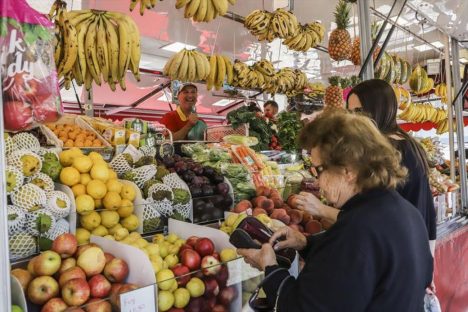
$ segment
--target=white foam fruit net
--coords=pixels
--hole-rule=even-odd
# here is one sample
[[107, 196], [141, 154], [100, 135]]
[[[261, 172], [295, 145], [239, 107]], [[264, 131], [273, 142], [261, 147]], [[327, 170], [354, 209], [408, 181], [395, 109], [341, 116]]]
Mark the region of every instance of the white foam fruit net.
[[129, 164], [125, 158], [123, 154], [118, 154], [118, 155], [114, 157], [110, 163], [110, 165], [112, 168], [117, 174], [120, 178], [125, 172], [132, 170], [132, 168]]
[[140, 189], [143, 188], [144, 183], [152, 178], [156, 175], [157, 169], [155, 165], [147, 165], [140, 167], [132, 170], [132, 171], [135, 175], [134, 182]]
[[36, 253], [37, 247], [36, 238], [29, 234], [25, 233], [20, 233], [10, 237], [9, 242], [9, 250], [11, 259], [19, 259], [27, 257], [32, 255]]
[[13, 205], [17, 206], [27, 212], [37, 210], [45, 206], [47, 199], [46, 192], [37, 186], [33, 184], [26, 184], [22, 186], [17, 191], [11, 194], [11, 198]]
[[38, 153], [37, 153], [41, 158], [42, 162], [43, 161], [45, 160], [43, 158], [45, 154], [50, 153], [54, 153], [57, 157], [57, 159], [59, 159], [59, 155], [62, 150], [62, 149], [58, 147], [54, 148], [49, 148], [41, 147]]
[[189, 203], [185, 204], [175, 204], [174, 207], [174, 211], [176, 211], [183, 216], [184, 219], [188, 219], [192, 220], [192, 213], [191, 215], [192, 209], [192, 205], [190, 200]]
[[22, 157], [27, 155], [36, 158], [38, 162], [38, 165], [34, 168], [35, 170], [28, 176], [31, 176], [41, 171], [42, 166], [42, 162], [40, 157], [36, 154], [28, 150], [16, 150], [9, 155], [7, 159], [7, 163], [8, 165], [13, 166], [21, 170], [22, 170], [23, 174], [28, 175], [24, 172], [23, 167], [23, 163], [21, 159]]
[[165, 185], [169, 186], [171, 189], [176, 188], [184, 189], [185, 190], [189, 191], [189, 189], [187, 185], [183, 182], [177, 174], [178, 173], [172, 173], [163, 177], [163, 181]]
[[154, 199], [153, 195], [157, 192], [160, 191], [165, 191], [170, 192], [170, 199], [167, 200], [171, 201], [171, 203], [174, 198], [174, 194], [172, 192], [171, 188], [167, 185], [160, 183], [154, 183], [148, 190], [148, 199]]
[[40, 172], [27, 179], [27, 182], [35, 185], [47, 192], [53, 191], [55, 186], [54, 181], [47, 174]]
[[56, 224], [56, 220], [50, 212], [43, 209], [32, 212], [26, 214], [26, 221], [25, 228], [27, 233], [36, 236], [46, 236], [51, 233]]
[[21, 133], [16, 134], [12, 137], [13, 141], [19, 150], [23, 149], [33, 151], [31, 152], [38, 153], [41, 147], [40, 148], [40, 143], [38, 139], [33, 135], [29, 133], [25, 132], [21, 132]]
[[16, 145], [13, 140], [9, 135], [5, 135], [4, 137], [5, 147], [5, 153], [7, 156], [17, 149]]
[[8, 205], [7, 207], [8, 219], [8, 232], [10, 236], [13, 235], [17, 234], [23, 231], [26, 220], [24, 211], [20, 208], [13, 205]]
[[[47, 203], [45, 209], [53, 214], [54, 217], [58, 219], [67, 217], [69, 215], [71, 206], [71, 202], [69, 197], [64, 192], [60, 191], [52, 191], [47, 193]], [[59, 206], [58, 202], [60, 202], [66, 207], [63, 207], [63, 208]]]
[[143, 146], [139, 149], [143, 154], [144, 156], [148, 156], [155, 157], [157, 152], [156, 148], [152, 146]]
[[70, 229], [70, 225], [68, 221], [64, 219], [61, 219], [57, 221], [55, 225], [49, 233], [50, 234], [46, 234], [46, 238], [51, 239], [49, 240], [54, 240], [59, 236], [62, 234], [67, 233], [69, 233]]
[[158, 230], [162, 225], [161, 214], [158, 210], [157, 208], [157, 204], [151, 199], [146, 201], [148, 203], [144, 205], [143, 212], [143, 233], [153, 232]]
[[7, 183], [14, 175], [14, 179], [15, 187], [11, 190], [9, 192], [7, 188], [7, 195], [9, 195], [19, 190], [19, 188], [23, 185], [24, 181], [24, 176], [20, 169], [16, 167], [12, 166], [7, 166], [6, 171]]

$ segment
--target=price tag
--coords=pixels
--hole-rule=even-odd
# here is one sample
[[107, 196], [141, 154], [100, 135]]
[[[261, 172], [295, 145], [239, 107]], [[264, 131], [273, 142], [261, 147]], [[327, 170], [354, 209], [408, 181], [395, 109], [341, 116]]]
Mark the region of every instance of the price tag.
[[149, 286], [140, 288], [139, 289], [121, 294], [120, 297], [121, 312], [156, 312], [155, 288], [154, 284]]

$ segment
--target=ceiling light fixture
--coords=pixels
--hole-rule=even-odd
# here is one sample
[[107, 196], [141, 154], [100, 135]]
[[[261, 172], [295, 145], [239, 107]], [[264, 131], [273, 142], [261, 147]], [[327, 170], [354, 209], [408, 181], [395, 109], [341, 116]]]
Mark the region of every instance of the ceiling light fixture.
[[440, 48], [444, 47], [444, 44], [439, 41], [433, 41], [435, 42], [431, 42], [431, 44], [438, 48]]
[[424, 52], [432, 49], [431, 46], [430, 46], [426, 44], [422, 44], [424, 45], [415, 46], [414, 49], [418, 50], [420, 52]]
[[186, 49], [194, 49], [197, 47], [195, 46], [194, 46], [186, 44], [179, 42], [174, 42], [167, 45], [161, 47], [161, 49], [168, 51], [177, 53], [178, 52], [185, 48]]

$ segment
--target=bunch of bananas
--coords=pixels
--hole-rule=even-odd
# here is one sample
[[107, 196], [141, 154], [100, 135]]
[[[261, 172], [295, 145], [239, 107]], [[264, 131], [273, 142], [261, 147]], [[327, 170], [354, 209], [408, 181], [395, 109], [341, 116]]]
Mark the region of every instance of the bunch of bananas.
[[244, 63], [236, 59], [233, 66], [233, 74], [234, 72], [233, 81], [233, 86], [248, 89], [256, 89], [263, 88], [265, 81], [263, 74]]
[[[272, 63], [266, 59], [262, 59], [253, 64], [252, 68], [256, 71], [258, 75], [262, 75], [263, 76], [264, 84], [267, 85], [272, 81], [273, 77], [275, 74], [275, 69]], [[258, 87], [262, 87], [264, 86], [260, 86]]]
[[131, 10], [132, 12], [140, 1], [140, 15], [143, 16], [144, 14], [145, 9], [149, 9], [154, 8], [157, 2], [157, 0], [131, 0], [130, 3], [130, 12]]
[[292, 13], [281, 8], [277, 8], [273, 14], [270, 24], [274, 34], [277, 38], [286, 39], [292, 36], [296, 35], [299, 30], [299, 24], [295, 15]]
[[399, 116], [400, 119], [410, 122], [421, 123], [421, 122], [430, 121], [437, 124], [448, 118], [448, 114], [447, 111], [441, 108], [435, 108], [428, 103], [417, 104], [411, 103]]
[[230, 59], [223, 55], [212, 55], [209, 60], [210, 68], [210, 72], [206, 80], [207, 86], [207, 90], [211, 90], [214, 86], [216, 90], [221, 89], [225, 80], [228, 84], [232, 84], [233, 80], [233, 65]]
[[320, 100], [324, 98], [326, 88], [324, 84], [320, 82], [316, 82], [316, 83], [309, 82], [306, 86], [304, 93], [306, 97], [316, 100]]
[[235, 5], [237, 0], [177, 0], [175, 5], [176, 9], [180, 9], [185, 7], [184, 12], [184, 18], [193, 18], [194, 21], [199, 22], [210, 22], [218, 16], [222, 16], [226, 14], [228, 10], [228, 4]]
[[[446, 119], [442, 120], [436, 124], [436, 134], [440, 135], [448, 132], [449, 130], [449, 121], [447, 117]], [[456, 131], [456, 123], [454, 119], [453, 126], [454, 131]]]
[[257, 9], [252, 12], [245, 18], [244, 25], [250, 32], [252, 35], [256, 36], [259, 41], [265, 41], [272, 42], [276, 37], [273, 30], [270, 26], [273, 16], [273, 14], [267, 11], [263, 10], [259, 10]]
[[325, 32], [323, 25], [317, 22], [312, 23], [299, 26], [299, 31], [294, 35], [288, 38], [286, 38], [283, 42], [288, 48], [292, 50], [301, 52], [305, 52], [314, 47], [318, 45], [323, 40]]
[[168, 60], [163, 69], [164, 75], [169, 76], [173, 80], [185, 81], [194, 82], [201, 81], [206, 79], [210, 73], [210, 63], [207, 58], [206, 55], [195, 50], [188, 50], [184, 48], [184, 49], [177, 53]]
[[435, 95], [440, 97], [441, 98], [441, 102], [445, 104], [447, 103], [447, 86], [445, 83], [441, 83], [435, 87]]
[[[99, 87], [103, 81], [108, 83], [112, 91], [116, 91], [116, 84], [120, 84], [121, 90], [126, 90], [126, 73], [129, 68], [137, 80], [140, 80], [139, 66], [141, 54], [140, 47], [140, 37], [138, 28], [134, 21], [127, 15], [117, 12], [113, 12], [90, 10], [81, 10], [77, 11], [58, 12], [58, 20], [62, 14], [65, 26], [70, 25], [67, 30], [58, 29], [58, 39], [63, 38], [63, 46], [59, 39], [56, 46], [56, 61], [59, 65], [59, 74], [65, 76], [65, 87], [69, 89], [72, 78], [80, 86], [84, 84], [87, 90], [91, 89], [93, 80]], [[77, 56], [71, 58], [76, 52]]]
[[402, 110], [406, 109], [406, 108], [411, 102], [411, 95], [409, 91], [401, 86], [402, 85], [393, 85], [393, 89], [399, 105], [399, 109]]
[[279, 70], [274, 76], [270, 83], [265, 87], [265, 91], [271, 94], [281, 93], [285, 94], [289, 97], [292, 97], [303, 91], [308, 83], [307, 76], [303, 72], [299, 70], [287, 67]]

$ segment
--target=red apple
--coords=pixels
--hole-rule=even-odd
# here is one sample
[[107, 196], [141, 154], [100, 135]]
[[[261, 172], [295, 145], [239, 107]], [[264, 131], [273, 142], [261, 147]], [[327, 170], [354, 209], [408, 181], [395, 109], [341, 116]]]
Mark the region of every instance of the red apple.
[[120, 310], [120, 294], [134, 290], [139, 288], [137, 286], [133, 284], [124, 284], [117, 288], [117, 291], [113, 292], [111, 291], [110, 301], [113, 306], [118, 310]]
[[53, 241], [51, 250], [55, 251], [56, 252], [60, 255], [62, 259], [68, 258], [75, 254], [76, 251], [78, 247], [78, 243], [76, 237], [72, 234], [68, 233], [64, 233], [59, 236]]
[[180, 263], [171, 269], [173, 272], [177, 280], [179, 287], [184, 287], [190, 279], [190, 271], [188, 267]]
[[203, 274], [207, 276], [213, 276], [217, 274], [220, 270], [221, 266], [220, 267], [220, 263], [215, 257], [211, 256], [204, 256], [201, 262], [201, 266]]
[[78, 258], [83, 252], [89, 248], [94, 247], [100, 247], [97, 244], [93, 243], [88, 243], [90, 244], [82, 245], [78, 246], [77, 250], [74, 256], [76, 257], [74, 258]]
[[66, 258], [68, 259], [63, 259], [59, 270], [57, 273], [60, 275], [61, 274], [67, 270], [76, 266], [76, 259], [74, 258]]
[[212, 278], [205, 278], [204, 282], [205, 284], [205, 291], [204, 295], [206, 298], [215, 297], [218, 295], [220, 290], [219, 287], [218, 283], [214, 277]]
[[34, 257], [28, 262], [27, 267], [28, 272], [33, 276], [36, 276], [37, 275], [34, 270], [34, 266], [36, 261], [39, 257], [40, 256], [36, 256]]
[[180, 308], [178, 308], [172, 307], [171, 309], [166, 312], [185, 312], [184, 309]]
[[49, 276], [41, 276], [34, 279], [29, 283], [27, 295], [29, 300], [33, 303], [38, 305], [42, 305], [59, 294], [59, 286], [55, 279]]
[[60, 298], [52, 298], [42, 307], [41, 312], [61, 312], [65, 311], [68, 307], [68, 305]]
[[106, 252], [104, 252], [104, 255], [106, 260], [106, 264], [111, 261], [111, 260], [115, 258], [116, 257], [111, 254]]
[[31, 126], [33, 122], [33, 114], [30, 105], [21, 101], [5, 101], [3, 104], [4, 122], [5, 130], [16, 131], [24, 130]]
[[86, 304], [85, 308], [86, 312], [112, 312], [112, 308], [111, 303], [107, 301], [102, 299], [94, 298], [90, 300]]
[[191, 299], [189, 303], [185, 308], [185, 312], [200, 312], [203, 310], [204, 300], [202, 297], [197, 297], [199, 298], [191, 298]]
[[222, 305], [215, 305], [212, 310], [212, 312], [228, 312], [228, 310], [226, 310], [226, 308]]
[[88, 284], [85, 279], [80, 278], [76, 278], [66, 282], [63, 286], [61, 291], [63, 300], [69, 305], [74, 306], [78, 306], [82, 305], [86, 303], [90, 296], [90, 288]]
[[238, 294], [237, 290], [234, 286], [231, 286], [227, 287], [222, 290], [221, 291], [218, 297], [219, 302], [223, 305], [226, 306], [230, 305], [232, 301], [236, 298]]
[[217, 302], [217, 300], [216, 296], [211, 296], [213, 297], [204, 297], [205, 299], [204, 307], [204, 311], [211, 312], [213, 309]]
[[187, 244], [183, 244], [179, 249], [179, 255], [183, 250], [187, 249], [189, 249], [193, 250], [192, 246]]
[[123, 282], [126, 278], [128, 276], [129, 270], [128, 264], [122, 259], [116, 258], [115, 258], [105, 265], [104, 270], [104, 274], [107, 279], [111, 282]]
[[221, 265], [219, 272], [217, 273], [215, 277], [217, 281], [220, 288], [222, 288], [226, 287], [227, 282], [229, 278], [229, 271], [226, 265]]
[[180, 260], [182, 264], [186, 266], [192, 271], [197, 270], [200, 268], [201, 258], [199, 254], [194, 250], [189, 249], [185, 249], [184, 251], [180, 253]]
[[60, 269], [61, 263], [61, 258], [59, 254], [53, 251], [49, 250], [44, 252], [38, 256], [37, 260], [35, 260], [34, 267], [34, 271], [36, 275], [43, 276], [51, 276], [56, 273]]
[[90, 278], [88, 282], [90, 289], [91, 297], [94, 298], [104, 298], [108, 296], [111, 290], [112, 285], [111, 284], [106, 278], [103, 274], [99, 274]]
[[72, 267], [61, 274], [58, 281], [60, 286], [61, 287], [62, 287], [69, 281], [73, 279], [77, 279], [78, 278], [87, 280], [86, 279], [86, 275], [84, 271], [79, 267]]
[[11, 270], [11, 274], [17, 278], [22, 287], [24, 292], [26, 292], [29, 284], [33, 278], [32, 274], [28, 271], [24, 269], [18, 268]]
[[216, 251], [214, 252], [213, 252], [212, 256], [215, 257], [218, 261], [222, 261], [220, 260], [220, 256]]
[[106, 261], [103, 250], [99, 247], [92, 246], [86, 249], [78, 256], [77, 261], [77, 266], [83, 269], [83, 270], [88, 278], [94, 275], [99, 274], [103, 271], [106, 264]]
[[199, 237], [195, 236], [190, 236], [186, 241], [185, 243], [193, 248], [194, 248], [197, 241], [198, 241]]
[[213, 242], [208, 238], [199, 238], [196, 242], [194, 249], [196, 250], [201, 257], [212, 255], [215, 250], [215, 248]]

